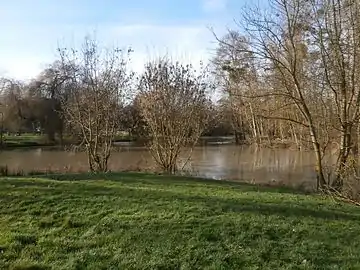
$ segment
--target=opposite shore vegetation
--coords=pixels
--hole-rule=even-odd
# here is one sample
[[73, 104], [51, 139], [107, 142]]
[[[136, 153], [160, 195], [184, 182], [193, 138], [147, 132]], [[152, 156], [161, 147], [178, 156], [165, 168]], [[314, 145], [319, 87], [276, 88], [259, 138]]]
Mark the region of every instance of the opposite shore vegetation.
[[[224, 36], [213, 35], [218, 42], [217, 50], [209, 65], [201, 65], [197, 71], [193, 66], [173, 61], [167, 56], [148, 62], [141, 74], [135, 74], [129, 70], [129, 61], [133, 50], [104, 49], [90, 37], [85, 38], [82, 48], [58, 48], [58, 59], [28, 84], [7, 78], [1, 79], [2, 95], [2, 128], [8, 132], [41, 132], [47, 134], [49, 141], [58, 140], [62, 142], [69, 137], [84, 149], [88, 156], [89, 170], [93, 172], [106, 172], [113, 142], [119, 131], [125, 131], [132, 137], [144, 140], [153, 157], [162, 171], [173, 174], [178, 170], [177, 159], [182, 151], [190, 151], [201, 135], [223, 134], [235, 136], [237, 144], [245, 141], [258, 144], [278, 142], [290, 142], [300, 149], [311, 149], [314, 154], [318, 188], [344, 196], [353, 200], [358, 200], [358, 151], [360, 140], [360, 45], [360, 4], [356, 1], [340, 1], [270, 0], [271, 4], [268, 11], [245, 9], [238, 21], [238, 29], [231, 30]], [[325, 163], [324, 156], [335, 149], [338, 161], [330, 165]], [[214, 104], [210, 97], [215, 89], [223, 94], [220, 101]]]

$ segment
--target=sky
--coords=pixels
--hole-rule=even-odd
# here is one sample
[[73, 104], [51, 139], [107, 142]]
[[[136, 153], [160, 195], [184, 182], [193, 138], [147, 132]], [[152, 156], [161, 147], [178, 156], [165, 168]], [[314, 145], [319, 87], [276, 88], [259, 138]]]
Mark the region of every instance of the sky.
[[28, 80], [34, 77], [57, 58], [56, 47], [79, 47], [87, 34], [95, 35], [100, 44], [104, 46], [131, 47], [134, 51], [131, 57], [131, 69], [140, 72], [146, 60], [167, 53], [176, 59], [197, 64], [200, 60], [207, 62], [213, 54], [216, 44], [214, 37], [209, 28], [213, 28], [217, 35], [221, 36], [226, 33], [226, 28], [234, 28], [234, 19], [239, 18], [242, 6], [265, 0], [101, 0], [0, 0], [0, 77], [4, 76], [22, 80]]

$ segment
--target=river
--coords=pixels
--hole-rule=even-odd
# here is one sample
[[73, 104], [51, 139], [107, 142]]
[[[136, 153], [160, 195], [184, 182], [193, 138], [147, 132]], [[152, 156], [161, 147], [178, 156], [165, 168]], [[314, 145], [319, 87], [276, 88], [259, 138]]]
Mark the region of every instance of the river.
[[[294, 187], [315, 187], [314, 161], [312, 152], [303, 152], [286, 149], [279, 149], [259, 148], [247, 146], [223, 145], [209, 145], [207, 146], [199, 146], [194, 149], [191, 160], [187, 163], [184, 169], [189, 175], [209, 178], [223, 180], [223, 179], [265, 184], [282, 184]], [[50, 170], [53, 171], [83, 171], [87, 170], [87, 159], [85, 153], [77, 152], [78, 153], [55, 150], [50, 150], [38, 148], [34, 149], [4, 151], [0, 152], [0, 165], [7, 165], [10, 170], [15, 171], [21, 170], [25, 172]], [[138, 147], [127, 145], [123, 145], [113, 152], [109, 164], [109, 168], [114, 171], [129, 170], [151, 170], [155, 165], [149, 153], [144, 147]]]

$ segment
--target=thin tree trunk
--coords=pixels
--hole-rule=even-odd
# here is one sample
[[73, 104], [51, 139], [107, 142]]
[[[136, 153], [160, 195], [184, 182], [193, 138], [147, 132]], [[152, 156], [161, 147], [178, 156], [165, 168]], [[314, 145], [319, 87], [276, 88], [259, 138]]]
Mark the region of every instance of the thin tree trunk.
[[251, 118], [252, 120], [253, 132], [254, 138], [256, 143], [259, 143], [258, 136], [259, 136], [257, 130], [257, 126], [255, 116], [253, 112], [252, 106], [251, 103], [249, 103], [250, 107]]
[[299, 141], [297, 135], [295, 128], [291, 123], [291, 127], [293, 138], [297, 147], [299, 150], [301, 149]]
[[317, 134], [313, 125], [311, 123], [310, 125], [310, 134], [314, 152], [315, 153], [316, 163], [316, 168], [315, 168], [317, 175], [317, 188], [324, 188], [326, 185], [326, 181], [324, 175], [322, 161], [322, 155], [320, 145], [318, 141]]
[[351, 143], [351, 126], [347, 125], [342, 132], [341, 136], [340, 149], [336, 165], [336, 173], [335, 178], [332, 184], [332, 186], [335, 190], [341, 191], [343, 184], [344, 177], [346, 177], [344, 173], [345, 173], [347, 163], [350, 151]]

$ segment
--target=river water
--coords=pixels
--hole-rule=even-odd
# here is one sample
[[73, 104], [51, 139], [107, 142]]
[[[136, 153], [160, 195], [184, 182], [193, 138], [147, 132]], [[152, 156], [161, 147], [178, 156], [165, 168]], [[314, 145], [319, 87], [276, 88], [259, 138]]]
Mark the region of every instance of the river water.
[[[184, 167], [187, 174], [195, 176], [217, 179], [238, 180], [252, 183], [271, 184], [283, 184], [288, 186], [297, 187], [311, 188], [315, 186], [314, 161], [312, 152], [303, 152], [286, 149], [277, 149], [259, 148], [248, 146], [222, 145], [210, 145], [206, 146], [199, 146], [194, 149], [192, 157]], [[87, 158], [85, 153], [77, 152], [78, 153], [55, 150], [48, 150], [39, 148], [35, 149], [4, 151], [0, 153], [0, 163], [2, 166], [7, 165], [10, 170], [16, 171], [20, 170], [25, 172], [32, 171], [42, 171], [46, 170], [57, 171], [83, 171], [87, 170]], [[114, 171], [129, 170], [150, 170], [156, 166], [151, 156], [144, 147], [138, 147], [127, 145], [123, 145], [116, 150], [112, 155], [109, 164], [109, 168]]]

